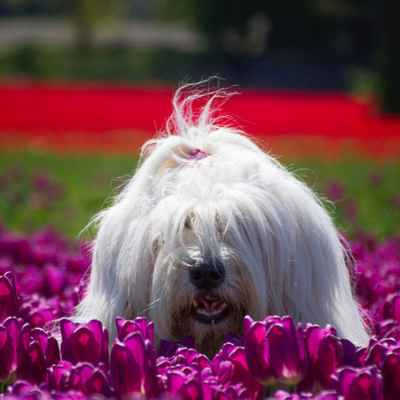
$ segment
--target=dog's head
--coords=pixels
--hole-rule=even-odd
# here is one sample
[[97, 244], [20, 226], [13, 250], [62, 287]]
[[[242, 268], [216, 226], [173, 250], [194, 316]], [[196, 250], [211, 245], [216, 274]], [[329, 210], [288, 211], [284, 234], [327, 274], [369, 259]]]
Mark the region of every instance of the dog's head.
[[290, 315], [297, 321], [334, 325], [342, 336], [359, 343], [365, 342], [366, 335], [353, 298], [341, 243], [329, 216], [320, 202], [310, 189], [242, 134], [230, 129], [217, 126], [210, 120], [210, 102], [206, 103], [202, 113], [195, 120], [189, 106], [192, 97], [175, 103], [175, 126], [179, 134], [169, 134], [145, 145], [140, 168], [115, 200], [113, 205], [98, 216], [99, 230], [94, 244], [93, 263], [88, 293], [78, 310], [78, 319], [99, 318], [114, 333], [115, 317], [133, 318], [141, 314], [155, 322], [156, 338], [177, 341], [192, 335], [198, 350], [210, 355], [218, 350], [227, 332], [242, 333], [243, 317], [247, 314], [258, 320], [274, 314]]

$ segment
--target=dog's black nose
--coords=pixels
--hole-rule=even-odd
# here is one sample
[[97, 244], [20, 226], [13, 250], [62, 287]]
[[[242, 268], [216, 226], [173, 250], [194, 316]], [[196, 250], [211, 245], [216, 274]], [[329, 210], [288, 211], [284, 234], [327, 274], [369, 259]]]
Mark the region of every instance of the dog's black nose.
[[223, 282], [225, 277], [225, 269], [222, 263], [218, 261], [211, 260], [202, 263], [196, 266], [189, 267], [189, 272], [190, 282], [194, 285], [199, 289], [211, 289], [215, 288]]

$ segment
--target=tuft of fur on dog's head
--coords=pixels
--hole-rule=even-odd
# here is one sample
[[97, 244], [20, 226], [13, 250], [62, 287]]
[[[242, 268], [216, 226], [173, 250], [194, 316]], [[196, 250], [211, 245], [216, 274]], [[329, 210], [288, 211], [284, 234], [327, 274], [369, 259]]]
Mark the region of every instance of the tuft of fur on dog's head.
[[218, 351], [227, 332], [242, 334], [243, 316], [248, 315], [259, 321], [269, 315], [289, 315], [296, 321], [335, 326], [340, 336], [358, 344], [365, 344], [368, 337], [353, 297], [343, 246], [329, 215], [313, 192], [272, 157], [264, 152], [242, 133], [220, 124], [213, 117], [212, 104], [221, 94], [220, 90], [203, 95], [198, 87], [188, 85], [177, 91], [174, 101], [174, 113], [167, 126], [167, 133], [144, 145], [139, 169], [109, 207], [95, 218], [98, 230], [93, 249], [93, 260], [87, 295], [78, 307], [76, 317], [78, 321], [100, 319], [110, 331], [111, 336], [116, 336], [115, 319], [118, 315], [129, 320], [142, 315], [154, 322], [156, 339], [166, 339], [177, 342], [188, 336], [192, 336], [199, 351], [211, 355]]

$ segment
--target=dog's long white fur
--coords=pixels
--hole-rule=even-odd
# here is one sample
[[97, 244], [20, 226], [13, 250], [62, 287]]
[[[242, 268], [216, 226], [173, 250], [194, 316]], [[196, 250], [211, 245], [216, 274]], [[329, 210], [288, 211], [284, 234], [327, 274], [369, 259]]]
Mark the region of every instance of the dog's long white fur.
[[[99, 214], [94, 221], [99, 227], [94, 243], [92, 268], [87, 294], [77, 309], [76, 321], [101, 320], [115, 337], [115, 317], [133, 318], [142, 314], [154, 322], [156, 339], [181, 340], [183, 335], [193, 335], [200, 350], [209, 353], [217, 351], [222, 342], [225, 331], [232, 330], [240, 335], [243, 313], [260, 320], [269, 315], [291, 315], [296, 322], [310, 322], [324, 326], [329, 323], [337, 329], [339, 336], [359, 345], [365, 344], [368, 337], [353, 296], [343, 246], [329, 215], [313, 191], [287, 171], [276, 159], [265, 153], [243, 134], [213, 119], [213, 102], [222, 92], [214, 92], [206, 98], [191, 85], [177, 91], [174, 101], [174, 113], [165, 134], [145, 144], [139, 168], [110, 207]], [[207, 325], [192, 321], [189, 311], [196, 294], [188, 278], [188, 259], [203, 258], [207, 255], [223, 261], [226, 271], [226, 281], [216, 292], [231, 308], [231, 316], [218, 325]], [[195, 160], [188, 154], [196, 148], [210, 155], [202, 160]], [[206, 100], [198, 113], [193, 104]]]

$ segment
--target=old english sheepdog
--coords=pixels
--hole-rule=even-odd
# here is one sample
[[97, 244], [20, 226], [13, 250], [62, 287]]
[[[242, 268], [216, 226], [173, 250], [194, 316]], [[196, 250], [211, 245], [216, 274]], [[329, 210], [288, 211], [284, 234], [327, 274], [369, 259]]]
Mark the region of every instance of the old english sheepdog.
[[166, 127], [166, 133], [144, 145], [139, 168], [111, 205], [93, 220], [98, 229], [93, 248], [93, 259], [87, 293], [77, 310], [76, 319], [81, 322], [99, 318], [109, 330], [111, 338], [116, 335], [115, 320], [118, 316], [128, 319], [143, 316], [154, 322], [155, 338], [177, 342], [191, 335], [198, 351], [211, 355], [218, 351], [227, 332], [242, 334], [244, 316], [249, 315], [257, 321], [269, 315], [289, 315], [297, 322], [334, 325], [340, 337], [349, 339], [356, 344], [365, 344], [368, 337], [353, 296], [344, 248], [329, 215], [313, 191], [282, 166], [277, 160], [264, 152], [243, 133], [229, 127], [215, 116], [213, 103], [224, 95], [219, 89], [204, 95], [196, 86], [187, 85], [176, 92], [173, 103], [174, 111]]

